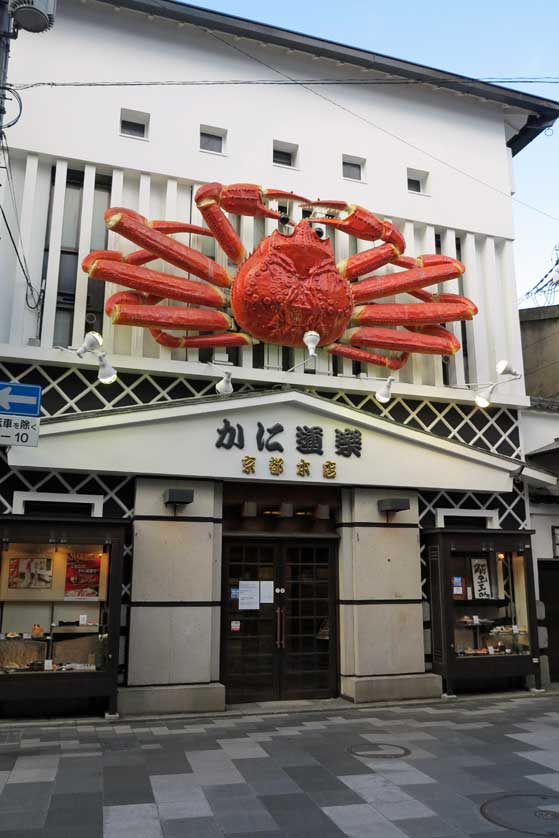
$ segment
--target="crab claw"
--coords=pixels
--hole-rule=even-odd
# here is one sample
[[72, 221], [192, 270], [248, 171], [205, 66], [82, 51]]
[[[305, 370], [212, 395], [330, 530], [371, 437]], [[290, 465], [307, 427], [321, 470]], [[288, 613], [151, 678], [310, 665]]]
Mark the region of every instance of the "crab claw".
[[210, 207], [216, 206], [227, 212], [240, 215], [265, 217], [279, 219], [282, 213], [270, 209], [264, 202], [269, 200], [282, 199], [289, 201], [308, 201], [303, 197], [287, 191], [272, 189], [264, 189], [258, 185], [242, 183], [227, 185], [216, 183], [210, 183], [199, 188], [194, 200], [211, 229], [207, 215]]
[[294, 193], [281, 190], [271, 189], [262, 190], [265, 200], [275, 200], [284, 199], [288, 201], [297, 201], [304, 205], [304, 204], [308, 203], [307, 199]]
[[320, 206], [337, 212], [345, 210], [348, 214], [345, 218], [312, 217], [308, 219], [309, 223], [315, 223], [333, 227], [357, 238], [368, 241], [376, 241], [381, 239], [385, 242], [393, 245], [399, 254], [403, 253], [405, 246], [405, 242], [399, 231], [389, 221], [383, 221], [366, 209], [357, 205], [348, 204], [344, 202], [330, 200], [313, 202], [306, 205], [308, 207]]
[[353, 207], [345, 202], [343, 201], [327, 200], [323, 201], [320, 200], [312, 202], [305, 202], [299, 205], [304, 208], [317, 207], [321, 207], [337, 211], [346, 211], [350, 212]]

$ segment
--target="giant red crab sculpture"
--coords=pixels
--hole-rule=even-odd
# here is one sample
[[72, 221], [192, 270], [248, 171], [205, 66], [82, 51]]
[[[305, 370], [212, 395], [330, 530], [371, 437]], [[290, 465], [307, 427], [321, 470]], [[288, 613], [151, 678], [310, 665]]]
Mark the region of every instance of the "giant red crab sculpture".
[[[462, 275], [465, 267], [455, 259], [435, 254], [413, 258], [402, 256], [406, 243], [397, 228], [361, 207], [336, 201], [309, 201], [293, 194], [249, 184], [224, 185], [211, 183], [199, 188], [194, 199], [209, 229], [175, 221], [150, 221], [130, 209], [110, 208], [105, 213], [106, 226], [142, 248], [126, 256], [116, 251], [93, 251], [81, 265], [91, 278], [120, 284], [134, 290], [116, 293], [107, 300], [106, 312], [115, 324], [148, 327], [156, 342], [168, 347], [228, 347], [248, 345], [257, 341], [302, 348], [305, 331], [319, 332], [321, 346], [331, 354], [395, 369], [402, 367], [411, 352], [445, 355], [454, 354], [461, 346], [452, 333], [439, 324], [471, 318], [478, 311], [473, 302], [457, 294], [431, 294], [423, 288]], [[225, 213], [280, 219], [293, 228], [290, 235], [277, 231], [262, 240], [253, 253], [249, 255]], [[210, 258], [170, 237], [179, 231], [213, 236], [233, 263], [239, 266], [235, 277]], [[383, 243], [349, 257], [336, 265], [331, 244], [313, 224], [328, 225], [363, 240]], [[270, 199], [298, 200], [308, 207], [323, 207], [329, 211], [326, 217], [308, 217], [295, 225], [265, 204]], [[169, 275], [141, 266], [159, 257], [199, 279]], [[378, 304], [378, 299], [406, 292], [422, 302]], [[354, 281], [389, 263], [405, 270]], [[166, 298], [188, 303], [189, 308], [158, 305]], [[163, 329], [203, 332], [207, 334], [176, 336]]]

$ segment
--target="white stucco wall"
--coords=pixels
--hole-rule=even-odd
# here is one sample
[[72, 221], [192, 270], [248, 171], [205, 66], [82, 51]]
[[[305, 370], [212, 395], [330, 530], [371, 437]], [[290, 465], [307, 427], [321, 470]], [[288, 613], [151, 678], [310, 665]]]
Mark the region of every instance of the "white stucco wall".
[[[512, 236], [511, 199], [485, 187], [397, 140], [398, 136], [507, 193], [510, 189], [509, 153], [505, 145], [503, 110], [498, 104], [415, 86], [336, 86], [315, 88], [393, 135], [389, 136], [297, 86], [267, 87], [45, 88], [25, 91], [25, 112], [18, 126], [10, 131], [10, 145], [47, 154], [199, 180], [250, 181], [290, 189], [314, 196], [340, 198], [366, 204], [381, 213], [506, 237]], [[236, 40], [217, 32], [218, 38], [196, 28], [98, 4], [61, 0], [54, 29], [41, 37], [23, 34], [13, 48], [9, 77], [12, 82], [55, 81], [108, 81], [186, 79], [282, 79], [273, 72], [221, 42], [225, 39], [294, 78], [375, 78], [359, 68], [263, 45], [247, 39]], [[118, 136], [121, 107], [150, 113], [150, 139], [145, 141]], [[227, 129], [225, 157], [197, 150], [200, 124]], [[273, 139], [299, 144], [298, 171], [272, 165]], [[342, 153], [366, 158], [366, 183], [343, 180], [341, 174]], [[429, 197], [407, 193], [407, 167], [430, 172]]]

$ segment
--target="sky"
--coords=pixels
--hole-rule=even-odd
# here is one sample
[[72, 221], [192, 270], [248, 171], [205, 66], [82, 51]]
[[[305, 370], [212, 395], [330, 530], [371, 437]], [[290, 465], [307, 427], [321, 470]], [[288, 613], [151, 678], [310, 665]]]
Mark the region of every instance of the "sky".
[[[559, 29], [559, 3], [547, 0], [470, 0], [465, 4], [450, 0], [423, 0], [399, 0], [393, 4], [358, 0], [322, 0], [316, 4], [292, 0], [265, 4], [256, 0], [190, 0], [194, 5], [259, 21], [472, 77], [524, 77], [559, 76], [557, 33]], [[559, 120], [550, 136], [541, 135], [514, 158], [515, 187], [516, 275], [519, 298], [543, 276], [554, 262], [554, 244], [559, 243]], [[516, 84], [517, 89], [547, 98], [559, 100], [559, 84]], [[553, 216], [555, 220], [522, 205], [521, 200]]]

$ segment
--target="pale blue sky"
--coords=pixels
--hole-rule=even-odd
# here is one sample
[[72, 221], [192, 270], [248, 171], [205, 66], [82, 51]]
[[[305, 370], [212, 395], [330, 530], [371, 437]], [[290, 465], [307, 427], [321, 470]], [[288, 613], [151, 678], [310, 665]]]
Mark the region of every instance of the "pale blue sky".
[[[470, 0], [466, 3], [437, 0], [399, 0], [393, 3], [373, 3], [369, 0], [324, 0], [318, 3], [305, 3], [300, 0], [287, 0], [265, 4], [256, 0], [194, 0], [196, 5], [260, 21], [474, 77], [559, 76], [557, 37], [559, 29], [559, 4], [548, 0]], [[514, 162], [517, 198], [559, 218], [559, 121], [552, 136], [542, 135], [516, 156]], [[542, 277], [552, 263], [552, 248], [559, 240], [559, 223], [515, 203], [517, 283], [520, 295]], [[518, 84], [518, 89], [552, 99], [559, 99], [559, 84]]]

